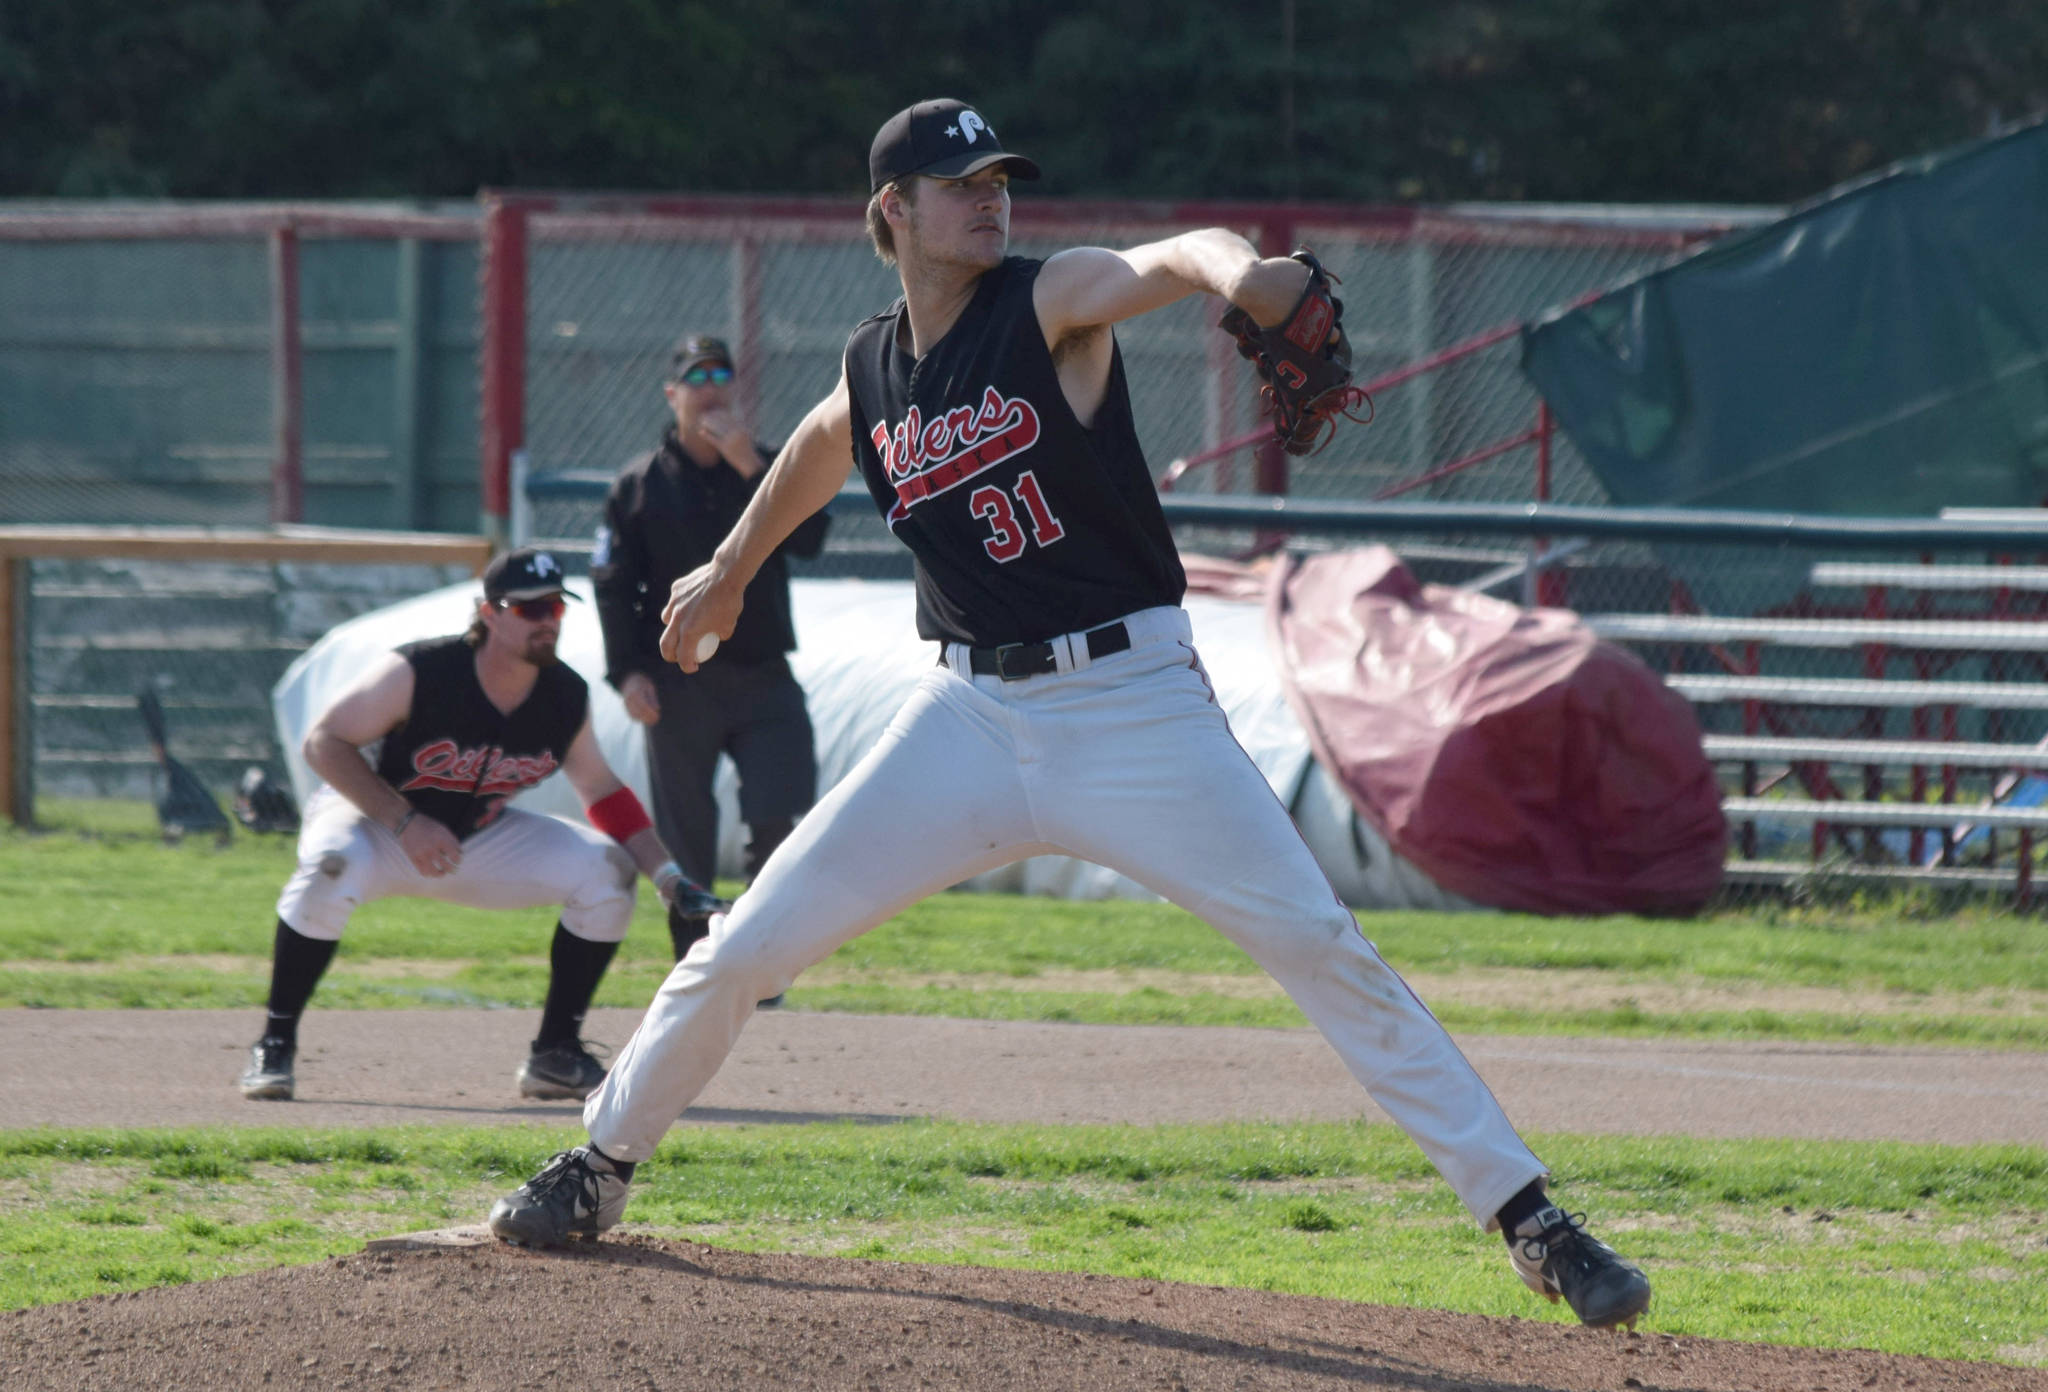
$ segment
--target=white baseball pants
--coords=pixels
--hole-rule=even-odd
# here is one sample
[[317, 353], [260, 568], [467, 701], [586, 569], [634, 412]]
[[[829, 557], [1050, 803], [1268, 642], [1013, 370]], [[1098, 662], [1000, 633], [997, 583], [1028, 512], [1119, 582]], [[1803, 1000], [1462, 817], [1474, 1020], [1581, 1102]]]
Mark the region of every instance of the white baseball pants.
[[1035, 854], [1067, 854], [1110, 866], [1213, 925], [1276, 978], [1380, 1106], [1418, 1143], [1483, 1227], [1509, 1197], [1545, 1171], [1440, 1024], [1362, 935], [1255, 765], [1234, 740], [1194, 650], [1186, 612], [1171, 606], [1129, 616], [1132, 649], [1089, 663], [1084, 643], [1061, 643], [1060, 672], [1014, 682], [964, 675], [964, 649], [925, 676], [872, 751], [805, 818], [735, 905], [671, 972], [583, 1115], [592, 1142], [618, 1160], [642, 1161], [714, 1075], [759, 1001], [783, 992], [803, 969], [917, 901], [974, 875]]
[[628, 932], [634, 907], [639, 870], [621, 846], [596, 830], [553, 816], [507, 808], [486, 828], [463, 842], [458, 868], [439, 878], [421, 875], [390, 832], [324, 784], [308, 800], [298, 845], [298, 865], [278, 898], [277, 916], [305, 937], [338, 941], [356, 907], [374, 900], [400, 896], [429, 898], [474, 908], [515, 909], [560, 905], [560, 923], [573, 935], [595, 942], [618, 942]]

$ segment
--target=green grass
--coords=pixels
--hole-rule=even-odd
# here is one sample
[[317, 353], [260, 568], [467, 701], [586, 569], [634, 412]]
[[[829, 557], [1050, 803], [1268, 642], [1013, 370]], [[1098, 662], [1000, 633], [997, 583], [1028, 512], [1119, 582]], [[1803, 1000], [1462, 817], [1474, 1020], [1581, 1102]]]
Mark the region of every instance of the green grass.
[[[1429, 979], [1424, 995], [1451, 1028], [1472, 1032], [1681, 1036], [2048, 1049], [2048, 923], [1987, 907], [1942, 915], [1905, 900], [1825, 909], [1724, 912], [1689, 921], [1632, 918], [1558, 919], [1506, 914], [1368, 913], [1363, 927], [1400, 970]], [[195, 1008], [260, 1006], [265, 991], [275, 894], [292, 866], [290, 838], [239, 835], [225, 848], [206, 840], [167, 847], [154, 836], [148, 809], [123, 803], [42, 804], [45, 831], [0, 830], [0, 877], [9, 909], [0, 919], [0, 1006]], [[1249, 959], [1218, 935], [1171, 906], [947, 894], [930, 899], [844, 948], [797, 984], [789, 1004], [799, 1009], [1084, 1022], [1296, 1027], [1304, 1020]], [[355, 917], [316, 1008], [538, 1006], [544, 994], [550, 914], [469, 911], [402, 899], [369, 905]], [[668, 968], [668, 943], [651, 894], [647, 894], [597, 1003], [640, 1007]], [[1564, 970], [1607, 991], [1463, 991], [1463, 982], [1491, 972], [1540, 986]], [[1655, 994], [1676, 987], [1717, 989], [1714, 999], [1676, 1004]], [[1796, 987], [1839, 995], [1787, 1004], [1764, 990]]]
[[[1531, 1298], [1508, 1272], [1498, 1238], [1480, 1234], [1410, 1142], [1389, 1126], [1335, 1125], [1062, 1128], [912, 1123], [679, 1129], [638, 1173], [629, 1221], [636, 1227], [738, 1249], [1100, 1273], [1569, 1322], [1568, 1313]], [[2048, 1365], [2048, 1154], [2037, 1148], [1552, 1137], [1533, 1138], [1558, 1173], [1560, 1194], [1651, 1273], [1658, 1297], [1644, 1328], [1671, 1333]], [[393, 1130], [307, 1133], [218, 1130], [0, 1132], [0, 1307], [10, 1308], [318, 1260], [357, 1249], [369, 1235], [470, 1221], [536, 1167], [555, 1142], [530, 1130]]]
[[[678, 1129], [636, 1182], [635, 1225], [737, 1248], [1099, 1272], [1548, 1319], [1569, 1317], [1527, 1296], [1410, 1142], [1391, 1128], [1342, 1125], [1062, 1128], [912, 1124]], [[2039, 1148], [1558, 1137], [1533, 1138], [1560, 1175], [1560, 1196], [1650, 1270], [1659, 1292], [1647, 1327], [1671, 1333], [2048, 1364], [2048, 1153]], [[2048, 1048], [2048, 926], [1985, 907], [1952, 913], [1900, 898], [1677, 921], [1406, 913], [1368, 914], [1364, 928], [1457, 1030], [1742, 1037]], [[561, 1142], [529, 1130], [396, 1130], [300, 1133], [222, 1129], [0, 1133], [0, 1309], [200, 1279], [355, 1251], [367, 1235], [474, 1220]], [[287, 837], [162, 845], [145, 807], [43, 803], [44, 831], [0, 830], [0, 1005], [261, 1007], [276, 895], [293, 859]], [[942, 894], [842, 949], [790, 992], [791, 1008], [1103, 1022], [1299, 1026], [1301, 1017], [1234, 946], [1169, 906]], [[358, 914], [315, 1008], [539, 1004], [550, 918], [393, 900]], [[668, 966], [667, 936], [647, 894], [598, 1003], [640, 1007]], [[1680, 1000], [1670, 988], [1703, 988], [1708, 1002]], [[1815, 992], [1790, 1003], [1764, 989]], [[1507, 989], [1459, 994], [1480, 979]]]

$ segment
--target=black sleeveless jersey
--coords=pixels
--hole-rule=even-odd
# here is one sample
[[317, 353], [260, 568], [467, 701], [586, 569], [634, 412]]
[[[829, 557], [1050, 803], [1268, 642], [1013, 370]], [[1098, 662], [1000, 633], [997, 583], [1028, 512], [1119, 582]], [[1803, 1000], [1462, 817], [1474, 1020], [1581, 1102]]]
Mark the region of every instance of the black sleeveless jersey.
[[1097, 625], [1138, 609], [1181, 602], [1185, 575], [1135, 433], [1120, 349], [1113, 348], [1109, 387], [1093, 428], [1078, 422], [1061, 388], [1031, 297], [1041, 262], [1012, 256], [984, 275], [960, 319], [920, 360], [911, 358], [904, 301], [855, 328], [845, 353], [856, 461], [889, 526], [915, 556], [918, 631], [923, 638], [985, 646], [1035, 641]]
[[543, 780], [558, 768], [588, 712], [588, 688], [583, 678], [562, 662], [542, 667], [528, 697], [510, 713], [500, 712], [488, 699], [475, 673], [475, 650], [460, 635], [409, 643], [396, 649], [414, 668], [414, 692], [406, 719], [384, 737], [375, 770], [423, 814], [443, 823], [460, 839], [488, 827], [511, 797]]

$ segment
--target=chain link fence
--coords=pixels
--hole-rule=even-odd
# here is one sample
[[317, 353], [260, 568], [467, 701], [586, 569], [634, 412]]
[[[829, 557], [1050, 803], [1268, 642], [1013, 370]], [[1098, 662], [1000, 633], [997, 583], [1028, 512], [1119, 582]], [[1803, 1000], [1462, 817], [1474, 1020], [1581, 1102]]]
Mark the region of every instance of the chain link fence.
[[[2043, 677], [2041, 546], [1871, 542], [1859, 548], [1614, 532], [1542, 537], [1438, 521], [1292, 537], [1299, 548], [1387, 542], [1426, 580], [1571, 607], [1661, 672], [1695, 704], [1730, 802], [1736, 887], [1814, 884], [1848, 872], [2029, 893], [2032, 838], [2048, 828]], [[513, 386], [516, 444], [531, 478], [525, 534], [587, 544], [605, 484], [627, 458], [656, 444], [667, 418], [659, 389], [673, 342], [687, 331], [720, 333], [740, 356], [742, 402], [763, 439], [780, 439], [832, 382], [847, 331], [898, 293], [862, 236], [857, 206], [780, 203], [534, 205], [517, 282], [517, 381], [491, 383], [502, 362], [480, 349], [493, 313], [494, 266], [441, 218], [411, 252], [369, 236], [335, 236], [302, 268], [308, 521], [466, 528], [492, 484], [476, 463], [476, 418]], [[1518, 371], [1516, 324], [1623, 280], [1759, 213], [1615, 214], [1517, 209], [1422, 211], [1088, 205], [1025, 201], [1017, 210], [1016, 251], [1037, 256], [1080, 242], [1127, 245], [1208, 222], [1239, 226], [1272, 251], [1310, 244], [1340, 278], [1362, 383], [1375, 384], [1373, 424], [1341, 429], [1325, 452], [1286, 464], [1295, 500], [1604, 503], [1604, 493], [1560, 436], [1539, 473], [1538, 403]], [[0, 521], [253, 523], [269, 518], [277, 438], [276, 271], [260, 222], [231, 237], [219, 228], [0, 238]], [[293, 656], [337, 620], [460, 578], [458, 568], [42, 561], [30, 563], [22, 680], [33, 710], [35, 785], [44, 796], [156, 797], [162, 775], [135, 706], [145, 688], [163, 699], [172, 751], [222, 792], [247, 765], [278, 767], [267, 692]], [[1219, 306], [1192, 299], [1119, 330], [1140, 428], [1157, 474], [1192, 459], [1171, 497], [1241, 498], [1270, 483], [1245, 450], [1218, 450], [1258, 424], [1251, 375], [1213, 324]], [[803, 573], [907, 576], [908, 557], [858, 499], [837, 518], [828, 554]], [[1174, 529], [1185, 551], [1236, 555], [1274, 542], [1269, 525], [1184, 519]], [[398, 423], [381, 441], [350, 438], [346, 421], [372, 415]], [[408, 512], [363, 502], [404, 496]]]
[[264, 241], [81, 239], [0, 243], [0, 479], [5, 481], [4, 520], [32, 522], [114, 521], [207, 524], [260, 523], [268, 520], [271, 441], [269, 272]]
[[[1160, 208], [1023, 199], [1013, 215], [1013, 251], [1040, 258], [1072, 245], [1130, 246], [1204, 224], [1234, 226], [1273, 252], [1308, 244], [1338, 277], [1361, 384], [1399, 377], [1375, 389], [1372, 425], [1342, 427], [1319, 455], [1287, 461], [1286, 492], [1308, 498], [1362, 499], [1399, 493], [1416, 498], [1604, 500], [1605, 494], [1561, 436], [1553, 439], [1547, 478], [1539, 482], [1534, 438], [1482, 462], [1417, 482], [1536, 425], [1538, 401], [1519, 373], [1514, 325], [1651, 268], [1760, 215], [1736, 210], [1704, 212], [1330, 209], [1271, 212], [1230, 205]], [[560, 541], [591, 536], [603, 484], [628, 459], [655, 446], [669, 419], [660, 392], [671, 346], [686, 332], [716, 333], [735, 345], [741, 405], [763, 440], [779, 441], [833, 384], [850, 327], [894, 301], [901, 287], [869, 248], [857, 207], [764, 205], [742, 214], [646, 203], [594, 207], [507, 203], [521, 220], [517, 248], [486, 246], [485, 293], [524, 302], [517, 309], [525, 475], [538, 483], [525, 533]], [[1254, 377], [1216, 325], [1222, 303], [1196, 296], [1117, 327], [1139, 432], [1157, 474], [1254, 431], [1260, 419]], [[1175, 482], [1178, 490], [1229, 495], [1259, 491], [1262, 482], [1248, 448], [1221, 452]], [[839, 566], [885, 563], [880, 524], [845, 517], [830, 547]], [[1440, 354], [1448, 360], [1422, 373], [1407, 370]], [[513, 285], [492, 290], [501, 271]]]
[[389, 205], [0, 204], [0, 523], [247, 526], [287, 520], [386, 529], [477, 530], [475, 208], [433, 214]]

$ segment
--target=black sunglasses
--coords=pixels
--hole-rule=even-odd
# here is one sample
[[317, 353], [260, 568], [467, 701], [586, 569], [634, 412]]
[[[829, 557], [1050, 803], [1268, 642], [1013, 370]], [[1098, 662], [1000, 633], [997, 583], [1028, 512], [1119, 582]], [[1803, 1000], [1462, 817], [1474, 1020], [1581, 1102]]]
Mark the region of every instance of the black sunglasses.
[[500, 610], [512, 612], [522, 619], [532, 622], [561, 618], [566, 609], [566, 601], [560, 594], [521, 601], [501, 600], [496, 603]]
[[735, 374], [730, 366], [713, 366], [697, 365], [686, 370], [676, 379], [684, 385], [699, 386], [710, 384], [724, 384], [730, 382]]

